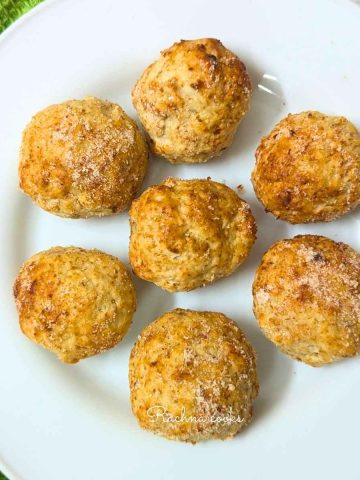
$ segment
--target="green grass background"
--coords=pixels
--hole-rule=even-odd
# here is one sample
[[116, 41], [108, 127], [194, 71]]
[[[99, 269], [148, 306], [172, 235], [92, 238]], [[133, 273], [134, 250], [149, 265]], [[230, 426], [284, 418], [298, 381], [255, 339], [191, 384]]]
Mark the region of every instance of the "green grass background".
[[35, 6], [43, 0], [0, 0], [0, 33], [4, 30], [13, 22], [22, 15]]

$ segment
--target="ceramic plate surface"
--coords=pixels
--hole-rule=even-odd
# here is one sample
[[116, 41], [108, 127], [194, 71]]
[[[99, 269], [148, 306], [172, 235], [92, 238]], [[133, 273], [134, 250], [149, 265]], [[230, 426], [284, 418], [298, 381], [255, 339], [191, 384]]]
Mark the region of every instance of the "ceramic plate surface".
[[[169, 480], [231, 478], [293, 480], [320, 478], [358, 480], [360, 476], [358, 437], [360, 393], [360, 359], [352, 359], [318, 370], [291, 360], [280, 353], [261, 334], [252, 313], [251, 285], [255, 269], [264, 251], [276, 240], [302, 233], [319, 233], [346, 242], [360, 250], [360, 210], [329, 224], [290, 226], [267, 215], [255, 198], [250, 181], [255, 149], [260, 139], [286, 113], [312, 109], [346, 116], [360, 128], [360, 7], [348, 1], [334, 0], [257, 0], [235, 1], [183, 0], [179, 2], [144, 0], [125, 2], [113, 0], [60, 0], [47, 2], [34, 10], [0, 37], [0, 169], [1, 280], [0, 385], [0, 468], [12, 479], [33, 480], [164, 479]], [[231, 148], [221, 157], [203, 165], [175, 166], [154, 157], [144, 188], [171, 176], [190, 178], [209, 176], [234, 188], [240, 184], [246, 189], [242, 195], [250, 204], [258, 223], [258, 240], [249, 258], [234, 275], [205, 288], [182, 294], [167, 294], [152, 284], [136, 280], [139, 307], [130, 331], [123, 342], [112, 351], [71, 366], [63, 365], [51, 354], [30, 342], [20, 333], [11, 291], [12, 283], [22, 262], [35, 252], [57, 245], [76, 245], [88, 248], [96, 247], [117, 256], [126, 263], [129, 230], [127, 213], [109, 218], [81, 220], [62, 219], [38, 209], [17, 188], [18, 151], [22, 129], [34, 113], [51, 103], [92, 95], [118, 102], [135, 118], [130, 98], [131, 88], [143, 69], [158, 56], [160, 51], [181, 38], [199, 38], [206, 36], [218, 37], [247, 63], [254, 87], [251, 111], [241, 125]], [[261, 389], [255, 408], [253, 423], [232, 441], [213, 441], [195, 445], [172, 442], [140, 430], [130, 410], [127, 374], [129, 353], [141, 329], [161, 314], [175, 307], [220, 311], [237, 321], [257, 349]]]

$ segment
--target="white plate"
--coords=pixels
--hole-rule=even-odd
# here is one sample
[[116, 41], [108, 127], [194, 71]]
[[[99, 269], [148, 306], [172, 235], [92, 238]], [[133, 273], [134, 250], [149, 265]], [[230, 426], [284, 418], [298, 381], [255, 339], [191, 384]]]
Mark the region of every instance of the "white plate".
[[[150, 479], [225, 478], [296, 480], [320, 478], [357, 480], [360, 476], [358, 457], [358, 408], [360, 401], [360, 359], [354, 359], [321, 369], [314, 369], [292, 361], [278, 352], [261, 334], [251, 313], [251, 284], [255, 268], [264, 252], [275, 240], [299, 233], [320, 233], [360, 248], [360, 210], [332, 223], [292, 227], [266, 214], [255, 198], [249, 179], [254, 161], [254, 151], [261, 137], [285, 114], [310, 109], [345, 115], [360, 127], [359, 89], [360, 83], [360, 9], [353, 3], [337, 0], [249, 0], [245, 1], [223, 0], [219, 2], [184, 0], [180, 2], [140, 0], [131, 2], [87, 0], [46, 2], [0, 38], [1, 89], [0, 94], [1, 201], [0, 208], [1, 239], [0, 426], [0, 467], [11, 479], [40, 480]], [[117, 102], [135, 116], [130, 100], [130, 90], [142, 70], [158, 56], [160, 50], [181, 38], [197, 38], [204, 36], [218, 37], [247, 63], [255, 88], [251, 111], [242, 124], [232, 147], [219, 159], [197, 166], [174, 166], [155, 158], [145, 185], [156, 183], [170, 175], [188, 178], [210, 176], [233, 187], [244, 184], [244, 198], [250, 203], [259, 227], [258, 240], [250, 258], [234, 275], [211, 286], [185, 294], [169, 294], [148, 283], [137, 281], [139, 308], [130, 331], [123, 343], [110, 352], [81, 362], [74, 366], [63, 365], [51, 354], [33, 344], [20, 334], [11, 293], [12, 282], [21, 263], [32, 254], [55, 245], [75, 245], [98, 248], [118, 256], [127, 263], [128, 219], [126, 214], [104, 219], [70, 220], [55, 217], [34, 206], [17, 188], [17, 162], [21, 130], [33, 114], [48, 104], [91, 94]], [[249, 336], [258, 353], [261, 393], [256, 403], [253, 423], [231, 442], [211, 441], [195, 446], [168, 441], [141, 430], [130, 412], [127, 370], [129, 352], [142, 327], [174, 306], [221, 311], [237, 321]]]

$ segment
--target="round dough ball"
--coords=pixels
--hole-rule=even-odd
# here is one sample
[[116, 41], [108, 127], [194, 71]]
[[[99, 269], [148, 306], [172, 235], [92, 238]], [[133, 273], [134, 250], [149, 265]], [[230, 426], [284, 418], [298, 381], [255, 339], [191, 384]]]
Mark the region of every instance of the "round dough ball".
[[116, 258], [97, 250], [87, 250], [75, 247], [55, 247], [32, 256], [21, 268], [14, 285], [14, 294], [19, 315], [20, 326], [24, 334], [30, 339], [56, 354], [61, 361], [68, 363], [75, 363], [82, 359], [110, 349], [120, 342], [129, 328], [136, 305], [136, 298], [134, 286], [125, 266]]
[[256, 165], [252, 175], [252, 181], [257, 196], [267, 210], [278, 218], [294, 224], [322, 221], [330, 221], [348, 212], [360, 203], [360, 136], [353, 124], [343, 117], [328, 116], [315, 111], [308, 111], [299, 114], [289, 115], [277, 124], [268, 136], [263, 138], [256, 152]]
[[236, 323], [220, 313], [176, 309], [165, 314], [153, 322], [144, 329], [130, 355], [129, 375], [132, 410], [142, 428], [171, 439], [195, 443], [202, 440], [231, 438], [250, 422], [252, 415], [252, 404], [258, 393], [255, 352]]
[[148, 151], [146, 143], [137, 126], [118, 105], [92, 97], [88, 97], [82, 100], [73, 100], [50, 106], [35, 115], [24, 131], [20, 153], [19, 176], [21, 189], [39, 206], [49, 212], [60, 216], [73, 218], [109, 215], [123, 211], [129, 206], [144, 178], [147, 169]]
[[130, 211], [131, 232], [129, 254], [131, 265], [135, 274], [145, 280], [150, 281], [170, 292], [188, 291], [207, 284], [231, 274], [246, 258], [256, 238], [256, 225], [248, 204], [239, 198], [235, 192], [225, 185], [207, 179], [183, 180], [169, 178], [161, 184], [150, 187], [132, 204]]
[[337, 243], [325, 237], [310, 235], [299, 235], [292, 239], [278, 241], [265, 254], [257, 270], [253, 287], [254, 313], [264, 334], [287, 355], [313, 366], [319, 366], [359, 354], [360, 346], [360, 254], [344, 243]]
[[142, 123], [150, 138], [150, 146], [154, 153], [161, 155], [173, 163], [194, 163], [205, 162], [212, 157], [219, 155], [231, 144], [238, 124], [249, 109], [250, 98], [252, 89], [249, 76], [244, 65], [235, 54], [225, 48], [219, 40], [208, 38], [203, 39], [180, 41], [161, 53], [161, 57], [146, 69], [134, 87], [132, 94], [133, 102]]

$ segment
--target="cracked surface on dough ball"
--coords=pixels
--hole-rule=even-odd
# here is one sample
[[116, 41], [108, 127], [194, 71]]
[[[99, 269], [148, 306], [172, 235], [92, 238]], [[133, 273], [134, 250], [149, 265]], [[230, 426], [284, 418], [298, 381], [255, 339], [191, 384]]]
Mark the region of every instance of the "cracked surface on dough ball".
[[144, 127], [150, 138], [150, 146], [153, 152], [164, 157], [173, 163], [194, 163], [205, 162], [212, 157], [219, 155], [231, 144], [238, 125], [249, 109], [252, 88], [250, 79], [245, 66], [236, 55], [222, 45], [221, 41], [211, 38], [194, 40], [182, 40], [162, 52], [160, 58], [147, 68], [137, 82], [132, 92], [133, 103]]
[[288, 116], [279, 122], [269, 134], [263, 138], [256, 152], [256, 164], [252, 176], [253, 185], [257, 196], [267, 210], [277, 217], [293, 224], [333, 220], [355, 208], [360, 203], [360, 136], [354, 125], [343, 117], [326, 115], [315, 111], [308, 111]]
[[60, 104], [52, 105], [37, 113], [24, 130], [20, 154], [19, 173], [20, 187], [37, 205], [49, 212], [60, 216], [73, 218], [110, 215], [127, 209], [143, 181], [147, 169], [148, 155], [147, 145], [137, 125], [118, 105], [92, 97], [87, 97], [82, 100], [71, 100]]
[[256, 224], [248, 204], [226, 185], [207, 179], [184, 180], [169, 178], [161, 184], [150, 187], [132, 204], [130, 211], [131, 234], [129, 252], [130, 262], [134, 273], [144, 280], [150, 281], [171, 292], [191, 290], [231, 274], [247, 257], [256, 238]]
[[38, 253], [25, 262], [19, 272], [14, 285], [14, 295], [19, 316], [21, 330], [28, 338], [56, 354], [61, 361], [68, 363], [75, 363], [82, 359], [105, 351], [117, 345], [127, 332], [136, 308], [136, 297], [134, 285], [126, 268], [117, 258], [97, 250], [87, 250], [76, 247], [54, 247], [48, 250]]
[[299, 235], [291, 239], [278, 241], [266, 252], [256, 272], [253, 285], [254, 313], [264, 334], [287, 355], [313, 366], [321, 366], [345, 358], [360, 354], [360, 254], [347, 245], [322, 236], [310, 235]]
[[252, 404], [259, 390], [256, 368], [256, 357], [255, 352], [236, 323], [220, 313], [176, 309], [165, 314], [147, 326], [142, 332], [131, 353], [129, 371], [132, 410], [140, 425], [145, 429], [173, 440], [185, 441], [195, 443], [203, 440], [231, 438], [250, 422], [252, 417]]

